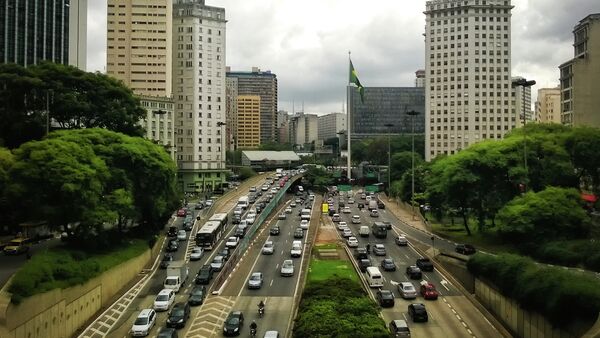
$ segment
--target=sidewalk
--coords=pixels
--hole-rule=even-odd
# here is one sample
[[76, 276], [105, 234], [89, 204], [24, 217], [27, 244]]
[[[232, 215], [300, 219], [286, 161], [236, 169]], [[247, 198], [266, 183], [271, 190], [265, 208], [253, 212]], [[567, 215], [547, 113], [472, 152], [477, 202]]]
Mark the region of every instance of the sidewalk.
[[380, 194], [386, 197], [381, 200], [385, 202], [386, 208], [399, 219], [409, 225], [417, 229], [427, 232], [431, 232], [428, 228], [424, 221], [422, 220], [421, 216], [417, 214], [413, 217], [410, 207], [387, 196]]

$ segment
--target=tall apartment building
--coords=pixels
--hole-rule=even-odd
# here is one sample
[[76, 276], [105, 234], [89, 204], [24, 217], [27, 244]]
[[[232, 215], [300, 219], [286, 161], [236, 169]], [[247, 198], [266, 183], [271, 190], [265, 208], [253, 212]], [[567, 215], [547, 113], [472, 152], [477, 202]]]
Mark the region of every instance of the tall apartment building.
[[253, 67], [251, 72], [235, 71], [227, 71], [227, 77], [238, 78], [238, 95], [259, 95], [261, 103], [261, 126], [260, 130], [261, 138], [261, 143], [277, 141], [277, 110], [278, 94], [277, 75], [269, 71], [261, 71], [258, 67]]
[[0, 63], [15, 63], [26, 67], [47, 60], [55, 63], [68, 64], [86, 71], [87, 25], [87, 0], [4, 0], [0, 6]]
[[561, 123], [560, 97], [561, 97], [560, 87], [555, 88], [544, 88], [538, 89], [538, 94], [537, 99], [535, 103], [535, 117], [537, 122], [546, 123]]
[[163, 145], [170, 154], [172, 159], [176, 159], [174, 103], [172, 97], [172, 0], [107, 0], [107, 74], [124, 82], [140, 99], [142, 105], [146, 110], [146, 118], [141, 122], [146, 130], [146, 137]]
[[237, 109], [237, 115], [236, 140], [238, 148], [247, 149], [256, 149], [260, 144], [260, 96], [256, 95], [239, 95], [237, 99], [238, 106]]
[[511, 103], [511, 11], [513, 7], [510, 0], [432, 0], [426, 2], [425, 61], [426, 66], [425, 105], [426, 160], [430, 160], [441, 154], [452, 154], [474, 143], [487, 139], [501, 139], [508, 132], [517, 126], [517, 116]]
[[227, 150], [233, 150], [237, 149], [237, 144], [236, 140], [237, 136], [238, 100], [238, 79], [234, 77], [226, 77], [226, 138]]
[[426, 79], [425, 74], [426, 76], [425, 70], [421, 69], [420, 69], [415, 72], [416, 77], [415, 80], [415, 87], [417, 87], [421, 88], [425, 87], [425, 83]]
[[[512, 105], [517, 117], [517, 126], [521, 126], [525, 123], [527, 123], [535, 121], [534, 115], [531, 109], [531, 87], [516, 86], [511, 89]], [[523, 77], [517, 76], [511, 77], [511, 81], [525, 80]]]
[[340, 113], [331, 113], [318, 117], [318, 139], [324, 141], [331, 138], [338, 138], [338, 132], [347, 130], [346, 123], [346, 114]]
[[586, 16], [574, 28], [574, 58], [559, 66], [560, 72], [561, 104], [561, 120], [563, 124], [574, 126], [585, 126], [600, 127], [600, 112], [598, 108], [600, 104], [600, 95], [598, 95], [598, 79], [600, 79], [600, 12]]
[[314, 114], [305, 114], [300, 112], [290, 118], [290, 142], [297, 148], [301, 148], [305, 150], [309, 150], [312, 143], [318, 141], [318, 116]]
[[225, 66], [226, 28], [225, 9], [206, 5], [204, 0], [175, 0], [173, 6], [173, 97], [175, 105], [177, 160], [179, 171], [179, 180], [185, 192], [207, 192], [219, 187], [226, 180], [225, 155], [225, 134], [224, 130], [226, 114], [226, 71]]

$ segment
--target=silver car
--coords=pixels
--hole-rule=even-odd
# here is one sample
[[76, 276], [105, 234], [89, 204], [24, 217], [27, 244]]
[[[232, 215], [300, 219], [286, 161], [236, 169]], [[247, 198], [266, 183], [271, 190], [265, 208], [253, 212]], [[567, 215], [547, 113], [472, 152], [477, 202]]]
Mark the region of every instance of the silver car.
[[262, 254], [268, 255], [273, 254], [274, 250], [274, 243], [271, 241], [266, 241], [262, 249]]
[[262, 287], [263, 281], [263, 274], [260, 272], [253, 272], [248, 281], [248, 288], [251, 289], [259, 289]]
[[293, 276], [294, 272], [294, 268], [293, 261], [291, 260], [284, 260], [283, 264], [282, 265], [281, 270], [280, 272], [281, 276]]
[[200, 247], [194, 247], [191, 252], [190, 256], [190, 260], [193, 261], [199, 260], [202, 258], [203, 254], [203, 249]]
[[417, 296], [417, 292], [413, 284], [409, 282], [402, 282], [398, 284], [398, 289], [400, 296], [404, 299], [415, 299]]
[[214, 257], [214, 258], [210, 265], [213, 269], [215, 271], [221, 271], [222, 267], [223, 269], [224, 261], [225, 261], [223, 256], [217, 255], [219, 256]]

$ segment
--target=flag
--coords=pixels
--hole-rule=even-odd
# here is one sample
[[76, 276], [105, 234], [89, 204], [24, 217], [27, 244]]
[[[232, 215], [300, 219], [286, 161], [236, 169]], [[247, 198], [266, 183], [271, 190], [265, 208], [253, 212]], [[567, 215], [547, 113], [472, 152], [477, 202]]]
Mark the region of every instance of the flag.
[[349, 83], [352, 83], [356, 85], [358, 89], [360, 95], [361, 101], [361, 103], [364, 103], [364, 88], [361, 84], [359, 80], [356, 72], [353, 66], [352, 61], [350, 61], [350, 66]]

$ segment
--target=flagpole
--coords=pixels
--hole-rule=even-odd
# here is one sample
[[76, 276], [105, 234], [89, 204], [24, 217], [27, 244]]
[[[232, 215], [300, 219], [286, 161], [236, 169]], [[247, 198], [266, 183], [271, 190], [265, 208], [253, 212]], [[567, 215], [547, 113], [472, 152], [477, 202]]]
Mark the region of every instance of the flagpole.
[[[351, 186], [351, 127], [352, 123], [351, 116], [350, 90], [352, 89], [348, 80], [347, 89], [347, 145], [347, 172], [348, 182]], [[348, 50], [349, 62], [349, 69], [350, 67], [351, 60], [350, 56], [351, 52]]]

